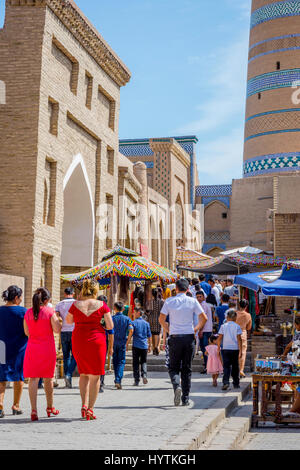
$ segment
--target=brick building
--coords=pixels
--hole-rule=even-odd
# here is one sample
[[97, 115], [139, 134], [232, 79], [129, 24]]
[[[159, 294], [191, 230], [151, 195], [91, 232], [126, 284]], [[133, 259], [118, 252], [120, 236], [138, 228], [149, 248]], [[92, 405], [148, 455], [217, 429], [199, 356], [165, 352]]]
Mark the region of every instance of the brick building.
[[[245, 178], [232, 182], [228, 216], [229, 237], [226, 242], [206, 245], [206, 251], [216, 253], [224, 248], [252, 245], [265, 250], [274, 251], [276, 255], [300, 256], [300, 230], [298, 220], [300, 216], [300, 120], [299, 96], [300, 76], [300, 35], [299, 31], [300, 19], [300, 0], [252, 0], [246, 112], [243, 173]], [[210, 231], [213, 206], [216, 215], [221, 201], [224, 205], [222, 186], [213, 188], [210, 201], [205, 210], [205, 233]], [[206, 204], [205, 187], [199, 187], [197, 202]]]
[[[149, 256], [173, 268], [176, 244], [182, 243], [200, 249], [202, 241], [199, 213], [184, 210], [185, 205], [194, 200], [190, 189], [196, 179], [194, 160], [175, 139], [152, 140], [151, 146], [156, 149], [153, 169], [158, 174], [150, 183], [147, 167], [139, 160], [131, 161], [119, 152], [119, 132], [120, 88], [130, 81], [130, 71], [81, 12], [72, 0], [6, 0], [5, 26], [0, 31], [0, 81], [1, 85], [0, 118], [0, 273], [25, 277], [26, 305], [30, 304], [33, 291], [42, 284], [52, 291], [54, 303], [59, 298], [61, 273], [80, 271], [99, 262], [106, 251], [118, 242], [135, 249], [143, 245], [149, 248]], [[169, 213], [166, 208], [175, 199], [174, 212]], [[142, 209], [137, 211], [137, 204], [141, 204]]]

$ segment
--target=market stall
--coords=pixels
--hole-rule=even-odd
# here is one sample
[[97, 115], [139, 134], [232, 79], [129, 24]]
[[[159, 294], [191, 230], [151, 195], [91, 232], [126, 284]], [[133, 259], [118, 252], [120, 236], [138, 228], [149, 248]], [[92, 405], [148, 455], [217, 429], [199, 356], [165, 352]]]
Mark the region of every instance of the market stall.
[[[294, 340], [293, 347], [293, 353], [289, 356], [287, 360], [283, 361], [280, 356], [270, 357], [261, 357], [257, 356], [255, 360], [255, 373], [253, 376], [253, 424], [257, 425], [261, 422], [271, 421], [280, 424], [287, 424], [289, 423], [300, 424], [300, 416], [285, 416], [283, 413], [283, 405], [290, 405], [295, 399], [296, 389], [300, 382], [300, 342]], [[253, 273], [244, 275], [236, 276], [235, 280], [235, 284], [252, 290], [256, 292], [260, 291], [265, 295], [269, 297], [290, 297], [294, 299], [293, 323], [289, 326], [294, 330], [295, 318], [298, 313], [296, 309], [296, 302], [300, 295], [300, 264], [297, 260], [284, 265], [282, 270], [278, 271], [258, 273]], [[287, 324], [283, 322], [283, 336], [287, 336]], [[291, 342], [292, 335], [287, 341]]]
[[150, 287], [152, 282], [161, 281], [167, 284], [174, 283], [179, 278], [178, 274], [166, 268], [146, 259], [136, 252], [118, 245], [105, 256], [100, 264], [86, 271], [79, 273], [64, 275], [61, 276], [62, 281], [71, 283], [75, 287], [80, 288], [85, 280], [90, 279], [96, 280], [103, 289], [110, 288], [110, 306], [111, 308], [118, 289], [119, 289], [119, 298], [124, 300], [128, 299], [129, 287], [129, 282], [141, 282], [145, 281]]
[[260, 271], [261, 269], [270, 270], [276, 268], [280, 268], [293, 259], [286, 257], [276, 257], [261, 253], [256, 253], [240, 252], [237, 250], [233, 250], [215, 258], [204, 259], [191, 262], [185, 262], [184, 265], [179, 263], [178, 269], [199, 273], [225, 275], [237, 275], [250, 272]]

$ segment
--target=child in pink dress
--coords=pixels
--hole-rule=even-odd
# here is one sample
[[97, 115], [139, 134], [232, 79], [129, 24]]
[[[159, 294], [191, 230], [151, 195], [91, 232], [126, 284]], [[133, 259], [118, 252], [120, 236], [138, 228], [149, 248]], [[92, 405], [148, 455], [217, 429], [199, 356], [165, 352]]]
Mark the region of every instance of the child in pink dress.
[[208, 356], [207, 369], [207, 373], [212, 375], [213, 381], [213, 386], [217, 388], [217, 381], [220, 373], [223, 373], [223, 367], [221, 355], [217, 344], [218, 336], [216, 335], [212, 335], [209, 340], [209, 344], [206, 348], [206, 353], [204, 353]]

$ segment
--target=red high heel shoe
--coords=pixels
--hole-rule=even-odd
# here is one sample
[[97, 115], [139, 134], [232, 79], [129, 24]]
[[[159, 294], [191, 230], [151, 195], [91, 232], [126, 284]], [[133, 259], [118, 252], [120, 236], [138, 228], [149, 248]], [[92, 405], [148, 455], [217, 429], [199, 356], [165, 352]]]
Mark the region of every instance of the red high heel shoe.
[[87, 406], [83, 406], [81, 409], [81, 415], [84, 420], [86, 418], [88, 409]]
[[33, 422], [38, 421], [38, 417], [37, 412], [36, 410], [32, 410], [31, 415], [31, 421]]
[[57, 416], [60, 412], [53, 407], [54, 408], [47, 408], [47, 410], [46, 410], [48, 418], [49, 418], [52, 416], [50, 415]]
[[88, 421], [92, 420], [96, 420], [97, 419], [95, 415], [94, 414], [93, 410], [89, 409], [87, 411], [86, 420]]

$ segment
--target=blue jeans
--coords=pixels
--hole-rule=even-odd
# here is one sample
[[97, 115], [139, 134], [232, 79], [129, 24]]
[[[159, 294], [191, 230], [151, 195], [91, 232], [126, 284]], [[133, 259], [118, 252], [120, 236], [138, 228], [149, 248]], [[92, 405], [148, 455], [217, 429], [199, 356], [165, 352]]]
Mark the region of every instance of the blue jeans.
[[72, 378], [74, 372], [76, 367], [76, 362], [72, 353], [72, 332], [61, 332], [61, 340], [63, 356], [64, 367], [64, 371], [65, 377], [69, 377]]
[[115, 376], [115, 383], [120, 385], [123, 378], [126, 360], [126, 344], [124, 345], [120, 345], [116, 344], [114, 345], [113, 360], [113, 364]]
[[204, 361], [205, 369], [207, 368], [207, 363], [208, 359], [206, 355], [205, 356], [206, 348], [209, 344], [209, 340], [212, 334], [212, 332], [204, 332], [202, 338], [200, 338], [200, 347], [204, 357]]

